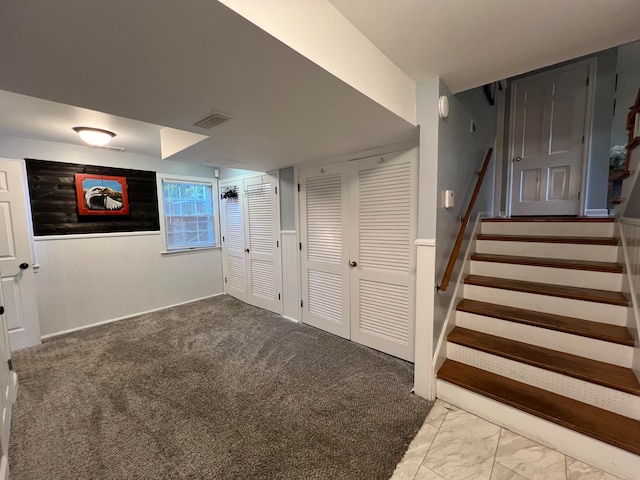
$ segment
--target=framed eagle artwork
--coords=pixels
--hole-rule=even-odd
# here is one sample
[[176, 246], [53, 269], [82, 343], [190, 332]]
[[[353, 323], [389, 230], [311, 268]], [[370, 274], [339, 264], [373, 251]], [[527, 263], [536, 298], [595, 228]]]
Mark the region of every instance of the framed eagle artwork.
[[126, 177], [86, 174], [75, 174], [75, 180], [77, 199], [78, 215], [129, 215], [129, 207]]

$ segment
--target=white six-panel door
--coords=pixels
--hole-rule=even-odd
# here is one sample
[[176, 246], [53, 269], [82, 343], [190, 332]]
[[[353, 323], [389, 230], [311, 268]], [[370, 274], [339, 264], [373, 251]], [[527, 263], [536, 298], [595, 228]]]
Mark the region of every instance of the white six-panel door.
[[223, 193], [229, 189], [235, 189], [238, 193], [237, 198], [221, 199], [221, 231], [223, 238], [223, 264], [227, 293], [245, 302], [281, 314], [281, 278], [279, 250], [279, 213], [276, 195], [277, 177], [268, 173], [247, 179], [220, 183], [220, 191]]
[[36, 299], [35, 282], [32, 262], [26, 200], [25, 176], [23, 162], [19, 160], [0, 159], [0, 271], [4, 300], [5, 313], [12, 351], [35, 345], [40, 344], [40, 329]]
[[417, 171], [416, 150], [299, 171], [300, 191], [299, 199], [300, 213], [302, 312], [303, 322], [329, 332], [410, 361], [414, 359], [415, 299], [415, 246], [417, 215]]
[[512, 192], [511, 215], [576, 215], [580, 210], [581, 165], [583, 156], [589, 63], [578, 64], [547, 72], [514, 82], [513, 99], [514, 103], [513, 112], [514, 116], [511, 139], [513, 156], [512, 161]]

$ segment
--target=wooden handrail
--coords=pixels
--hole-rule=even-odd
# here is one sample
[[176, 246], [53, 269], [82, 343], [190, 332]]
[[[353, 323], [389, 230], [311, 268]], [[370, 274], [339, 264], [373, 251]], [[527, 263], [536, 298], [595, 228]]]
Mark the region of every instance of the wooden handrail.
[[469, 221], [471, 214], [479, 193], [489, 163], [493, 153], [493, 148], [489, 148], [487, 153], [468, 207], [464, 217], [452, 251], [440, 285], [438, 286], [438, 290], [443, 291], [447, 290], [449, 283], [457, 257], [458, 257], [465, 231]]
[[626, 171], [630, 171], [631, 151], [637, 147], [640, 143], [640, 136], [636, 136], [636, 114], [640, 113], [640, 89], [639, 89], [636, 96], [635, 103], [631, 106], [627, 116], [626, 128], [628, 132], [628, 142], [626, 146], [627, 152], [625, 167]]

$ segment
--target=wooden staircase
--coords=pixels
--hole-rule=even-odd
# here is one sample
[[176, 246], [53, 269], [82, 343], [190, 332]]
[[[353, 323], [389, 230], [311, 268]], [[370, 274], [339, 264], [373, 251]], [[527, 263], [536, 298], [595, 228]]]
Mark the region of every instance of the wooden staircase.
[[[640, 383], [631, 368], [635, 345], [634, 339], [626, 327], [630, 301], [622, 292], [623, 268], [618, 262], [618, 241], [613, 235], [613, 220], [606, 218], [536, 218], [484, 219], [470, 259], [470, 274], [464, 277], [463, 298], [456, 306], [455, 324], [445, 339], [446, 358], [437, 372], [437, 395], [442, 399], [569, 454], [623, 476], [640, 479]], [[594, 461], [593, 455], [608, 458]]]

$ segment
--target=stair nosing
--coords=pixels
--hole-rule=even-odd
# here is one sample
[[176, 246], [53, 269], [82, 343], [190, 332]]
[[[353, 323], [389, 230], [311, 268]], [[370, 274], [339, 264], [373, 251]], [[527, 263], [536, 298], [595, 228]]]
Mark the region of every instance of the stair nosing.
[[[511, 360], [574, 378], [604, 387], [634, 395], [640, 397], [640, 384], [631, 369], [551, 349], [537, 346], [518, 341], [492, 335], [456, 326], [447, 337], [447, 341], [453, 343]], [[553, 355], [561, 357], [570, 362], [582, 362], [601, 369], [609, 369], [608, 374], [595, 377], [591, 377], [579, 371], [565, 367], [559, 367], [556, 363], [549, 360], [545, 362], [538, 359], [529, 358], [523, 353], [528, 351], [537, 350], [543, 355]], [[476, 344], [470, 341], [461, 342], [458, 338], [456, 342], [455, 336], [466, 336], [468, 331], [483, 337], [493, 337], [489, 340], [497, 339], [500, 341], [512, 344], [519, 348], [518, 355], [497, 348], [491, 349], [485, 346]], [[611, 370], [630, 372], [636, 384], [633, 388], [612, 382]]]
[[523, 256], [493, 254], [475, 253], [470, 256], [471, 261], [476, 261], [492, 263], [513, 264], [517, 265], [534, 266], [553, 268], [611, 273], [622, 273], [623, 269], [620, 264], [613, 262], [600, 262], [558, 259], [554, 258], [529, 257]]
[[[438, 372], [439, 379], [537, 417], [637, 455], [640, 455], [640, 444], [630, 444], [629, 440], [640, 438], [640, 435], [636, 434], [614, 437], [611, 432], [618, 433], [617, 429], [603, 429], [602, 434], [595, 431], [596, 427], [589, 421], [571, 422], [568, 417], [572, 417], [571, 413], [563, 415], [552, 415], [543, 408], [532, 404], [526, 405], [514, 397], [512, 392], [526, 393], [529, 397], [539, 399], [544, 397], [556, 407], [556, 414], [560, 404], [566, 412], [572, 412], [588, 410], [597, 418], [606, 418], [605, 423], [612, 424], [612, 419], [620, 419], [626, 422], [634, 428], [638, 428], [639, 423], [634, 423], [634, 419], [591, 405], [530, 385], [452, 360], [447, 359]], [[479, 378], [483, 375], [482, 384], [473, 384], [452, 378], [448, 372], [441, 373], [449, 367], [458, 368], [458, 364], [470, 370], [474, 377]], [[486, 379], [492, 380], [492, 377], [501, 382], [503, 387], [499, 391], [502, 395], [487, 387]]]
[[612, 217], [594, 217], [560, 216], [556, 217], [542, 216], [523, 216], [519, 217], [486, 217], [481, 219], [482, 222], [492, 223], [499, 222], [509, 223], [510, 222], [549, 223], [613, 223], [615, 219]]
[[619, 239], [612, 237], [596, 237], [562, 236], [527, 235], [495, 234], [480, 233], [476, 235], [476, 239], [480, 241], [504, 241], [517, 242], [540, 243], [569, 244], [598, 245], [597, 246], [619, 246]]
[[[561, 285], [506, 279], [495, 277], [476, 275], [467, 275], [464, 280], [464, 284], [506, 290], [570, 299], [625, 307], [629, 307], [629, 300], [623, 293], [606, 290], [602, 290], [579, 287], [572, 287]], [[620, 297], [614, 298], [609, 295], [602, 296], [604, 294], [619, 294]]]
[[[591, 339], [601, 341], [617, 344], [622, 346], [635, 347], [635, 342], [633, 338], [625, 327], [602, 323], [571, 317], [530, 310], [468, 299], [462, 299], [456, 306], [457, 311], [465, 312], [471, 314], [495, 318], [501, 320], [559, 332]], [[611, 335], [595, 332], [593, 330], [583, 329], [578, 326], [570, 328], [557, 323], [538, 321], [517, 316], [517, 312], [522, 312], [526, 315], [527, 314], [539, 315], [543, 317], [554, 318], [561, 320], [575, 323], [579, 325], [583, 323], [588, 324], [602, 325], [607, 327], [611, 327], [627, 334], [626, 335], [618, 336]], [[500, 312], [489, 312], [485, 310], [473, 308], [475, 304], [480, 304], [503, 309], [509, 310], [513, 313], [510, 315]]]

